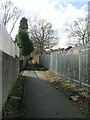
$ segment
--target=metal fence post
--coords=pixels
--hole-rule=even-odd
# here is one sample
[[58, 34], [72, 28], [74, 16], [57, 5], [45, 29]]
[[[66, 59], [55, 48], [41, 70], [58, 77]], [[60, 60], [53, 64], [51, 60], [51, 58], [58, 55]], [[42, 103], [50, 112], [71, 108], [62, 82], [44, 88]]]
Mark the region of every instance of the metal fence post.
[[55, 69], [57, 75], [57, 51], [56, 53], [56, 71]]
[[0, 120], [2, 119], [2, 51], [1, 53], [2, 47], [2, 27], [0, 23]]
[[88, 71], [88, 83], [90, 86], [90, 50], [89, 48], [88, 57], [88, 66], [89, 64]]
[[[89, 44], [88, 55], [88, 84], [90, 87], [90, 42], [89, 40]], [[90, 111], [90, 101], [88, 101], [88, 111]]]
[[79, 50], [79, 83], [81, 86], [81, 58], [80, 53], [81, 55], [80, 47]]
[[52, 51], [50, 55], [51, 59], [50, 68], [50, 71], [52, 71]]
[[[90, 1], [88, 2], [88, 40], [89, 42], [88, 42], [87, 46], [88, 46], [88, 85], [90, 85]], [[88, 111], [90, 111], [90, 101], [88, 102]], [[90, 113], [90, 112], [89, 113]]]

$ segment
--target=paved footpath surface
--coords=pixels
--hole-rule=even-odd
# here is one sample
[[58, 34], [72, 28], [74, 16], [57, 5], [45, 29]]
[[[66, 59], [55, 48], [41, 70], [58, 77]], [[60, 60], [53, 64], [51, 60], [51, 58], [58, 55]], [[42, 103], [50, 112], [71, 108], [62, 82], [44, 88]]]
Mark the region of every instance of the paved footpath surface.
[[61, 93], [59, 93], [61, 92], [57, 90], [47, 81], [46, 81], [38, 76], [37, 75], [35, 71], [35, 67], [33, 66], [32, 66], [32, 70], [25, 70], [24, 73], [25, 79], [25, 83], [24, 100], [25, 117], [26, 118], [85, 118], [87, 117], [70, 102], [72, 101], [70, 101]]

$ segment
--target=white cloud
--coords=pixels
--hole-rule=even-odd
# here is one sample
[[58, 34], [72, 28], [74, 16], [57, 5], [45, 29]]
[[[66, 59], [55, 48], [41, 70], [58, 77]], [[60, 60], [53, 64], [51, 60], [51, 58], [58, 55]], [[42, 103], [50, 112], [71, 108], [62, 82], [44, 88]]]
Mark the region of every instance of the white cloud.
[[[71, 2], [81, 2], [81, 0], [63, 0], [65, 1], [61, 0], [12, 0], [15, 4], [16, 5], [23, 9], [25, 11], [24, 15], [28, 18], [30, 17], [39, 16], [48, 20], [53, 24], [54, 28], [59, 30], [60, 35], [61, 34], [60, 32], [62, 32], [63, 34], [65, 24], [68, 22], [70, 23], [71, 22], [76, 18], [78, 17], [82, 17], [85, 16], [86, 13], [85, 8], [86, 10], [86, 5], [82, 6], [84, 7], [78, 8], [77, 8], [70, 3]], [[83, 2], [87, 2], [89, 0], [83, 0]], [[15, 31], [14, 34], [12, 35], [15, 35]], [[64, 39], [66, 39], [65, 37]], [[66, 37], [66, 34], [65, 35]]]
[[62, 47], [66, 48], [70, 45], [74, 45], [78, 43], [78, 40], [77, 40], [73, 38], [69, 38], [68, 35], [69, 35], [68, 32], [64, 32], [66, 33], [63, 33], [63, 35], [60, 39], [58, 45], [57, 44], [56, 48], [64, 48]]
[[78, 9], [75, 7], [71, 5], [73, 4], [68, 3], [70, 4], [68, 4], [63, 16], [65, 18], [64, 21], [65, 22], [71, 22], [77, 18], [80, 17], [86, 17], [84, 16], [88, 13], [83, 9]]
[[[89, 2], [90, 0], [64, 0], [66, 2]], [[62, 0], [62, 1], [63, 1], [63, 0]]]

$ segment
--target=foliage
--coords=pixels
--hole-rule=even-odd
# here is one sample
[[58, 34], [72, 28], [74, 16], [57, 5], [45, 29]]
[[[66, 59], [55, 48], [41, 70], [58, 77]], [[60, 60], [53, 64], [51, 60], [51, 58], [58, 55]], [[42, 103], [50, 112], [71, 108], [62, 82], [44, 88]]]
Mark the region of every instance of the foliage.
[[24, 17], [23, 17], [20, 22], [19, 31], [17, 35], [16, 36], [16, 40], [15, 40], [17, 43], [20, 49], [20, 55], [22, 56], [26, 56], [30, 55], [30, 54], [33, 50], [33, 45], [29, 38], [28, 32], [28, 28], [27, 19]]
[[28, 29], [28, 23], [26, 22], [28, 22], [26, 18], [25, 17], [21, 17], [23, 18], [21, 19], [19, 29], [21, 29], [25, 31], [29, 30]]
[[20, 42], [21, 54], [25, 56], [29, 55], [32, 51], [33, 50], [33, 46], [32, 43], [29, 38], [28, 33], [22, 30], [19, 31], [19, 36], [18, 36], [20, 40]]

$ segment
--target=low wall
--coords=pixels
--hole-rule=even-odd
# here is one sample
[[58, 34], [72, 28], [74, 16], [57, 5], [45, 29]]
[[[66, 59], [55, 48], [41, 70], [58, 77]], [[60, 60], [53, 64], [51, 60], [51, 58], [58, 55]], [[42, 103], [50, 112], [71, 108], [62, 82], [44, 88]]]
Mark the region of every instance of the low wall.
[[0, 50], [0, 120], [1, 120], [2, 116], [2, 52]]
[[10, 56], [7, 54], [3, 52], [0, 52], [2, 55], [2, 104], [3, 106], [6, 101], [10, 92], [12, 89], [14, 84], [17, 79], [17, 76], [19, 72], [19, 58], [15, 57], [15, 58], [11, 56]]
[[16, 82], [19, 71], [20, 64], [18, 63], [20, 63], [19, 60], [19, 49], [18, 47], [14, 42], [10, 36], [7, 31], [1, 23], [0, 26], [0, 118], [1, 120], [2, 112], [2, 107], [5, 103], [15, 83]]

